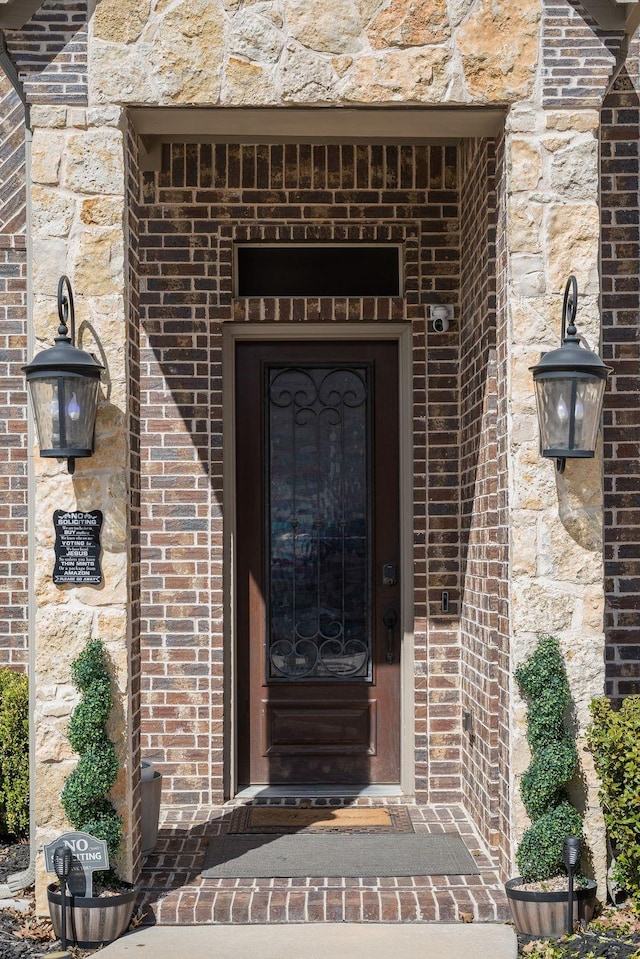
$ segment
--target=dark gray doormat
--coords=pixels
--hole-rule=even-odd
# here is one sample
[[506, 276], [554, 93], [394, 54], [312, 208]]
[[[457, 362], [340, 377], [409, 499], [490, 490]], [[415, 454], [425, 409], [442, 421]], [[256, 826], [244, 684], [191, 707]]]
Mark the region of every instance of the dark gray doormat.
[[307, 877], [378, 877], [479, 874], [476, 863], [459, 836], [450, 834], [427, 835], [405, 834], [363, 835], [310, 834], [300, 835], [224, 835], [213, 837], [208, 847], [202, 872], [203, 878], [284, 878]]

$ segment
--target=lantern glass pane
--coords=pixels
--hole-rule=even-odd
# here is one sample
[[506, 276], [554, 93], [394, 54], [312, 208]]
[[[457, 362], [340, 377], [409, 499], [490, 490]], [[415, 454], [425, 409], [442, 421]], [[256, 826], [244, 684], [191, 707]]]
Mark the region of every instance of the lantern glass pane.
[[40, 450], [42, 456], [55, 456], [58, 451], [60, 456], [90, 456], [92, 451], [99, 382], [98, 378], [68, 375], [63, 376], [38, 377], [29, 381]]
[[606, 381], [600, 378], [589, 377], [578, 379], [576, 387], [575, 427], [575, 436], [573, 448], [584, 450], [595, 450]]
[[541, 450], [548, 455], [570, 455], [584, 451], [592, 452], [595, 448], [605, 384], [604, 379], [586, 375], [573, 374], [565, 376], [541, 377], [535, 381], [535, 388], [541, 434]]
[[41, 451], [60, 448], [60, 424], [58, 394], [58, 377], [31, 379], [29, 384], [38, 437], [38, 443]]
[[97, 378], [79, 377], [64, 377], [64, 405], [66, 448], [92, 450], [96, 406], [99, 382]]

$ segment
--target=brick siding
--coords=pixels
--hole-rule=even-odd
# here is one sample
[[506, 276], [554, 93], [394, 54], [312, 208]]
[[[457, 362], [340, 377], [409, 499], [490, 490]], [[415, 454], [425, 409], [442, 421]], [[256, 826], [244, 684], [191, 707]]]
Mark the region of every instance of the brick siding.
[[42, 6], [22, 30], [6, 31], [7, 48], [23, 84], [29, 103], [59, 103], [69, 105], [87, 105], [87, 0], [45, 0]]
[[[459, 612], [457, 417], [457, 335], [425, 334], [425, 304], [458, 301], [459, 270], [456, 150], [448, 147], [188, 145], [165, 146], [162, 172], [145, 175], [139, 225], [142, 406], [142, 751], [161, 759], [166, 777], [166, 798], [178, 802], [210, 801], [223, 795], [222, 500], [221, 321], [318, 320], [318, 313], [338, 322], [411, 319], [414, 332], [414, 492], [417, 762], [418, 794], [443, 803], [460, 799], [459, 732], [459, 646], [457, 621], [437, 621], [442, 589], [449, 590], [452, 614]], [[406, 249], [406, 302], [392, 299], [305, 300], [260, 299], [234, 300], [232, 285], [232, 241], [253, 236], [277, 239], [402, 239]]]
[[[461, 671], [463, 723], [462, 768], [464, 801], [489, 846], [501, 848], [505, 867], [508, 863], [507, 794], [501, 786], [501, 750], [508, 749], [508, 719], [500, 711], [508, 707], [508, 619], [500, 601], [507, 595], [508, 553], [500, 495], [504, 487], [504, 459], [499, 452], [498, 407], [498, 359], [496, 329], [496, 244], [497, 240], [496, 145], [491, 139], [465, 143], [461, 197], [462, 225], [461, 297], [463, 320], [460, 333], [461, 574], [462, 578], [461, 633]], [[502, 367], [501, 386], [505, 382]]]
[[604, 497], [605, 513], [604, 536], [605, 581], [606, 690], [615, 701], [627, 695], [640, 693], [640, 638], [638, 614], [640, 607], [640, 298], [640, 206], [639, 183], [640, 101], [629, 76], [623, 71], [603, 105], [601, 116], [602, 224], [602, 291], [603, 359], [614, 368], [605, 394], [604, 413]]
[[622, 33], [602, 30], [577, 0], [543, 0], [542, 59], [542, 97], [544, 106], [565, 109], [572, 106], [599, 108], [622, 40]]
[[28, 656], [27, 607], [28, 572], [27, 543], [27, 400], [25, 382], [21, 368], [26, 362], [27, 283], [26, 276], [24, 111], [19, 99], [6, 77], [0, 73], [0, 139], [4, 145], [0, 167], [0, 374], [3, 380], [0, 395], [0, 490], [0, 664], [26, 671]]

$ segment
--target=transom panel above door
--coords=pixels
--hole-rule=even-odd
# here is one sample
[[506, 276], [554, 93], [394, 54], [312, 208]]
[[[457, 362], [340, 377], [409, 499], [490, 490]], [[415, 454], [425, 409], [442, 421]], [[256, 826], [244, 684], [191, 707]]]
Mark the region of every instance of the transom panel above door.
[[398, 782], [400, 761], [400, 693], [398, 409], [398, 360], [396, 342], [241, 342], [236, 345], [237, 603], [238, 664], [237, 679], [238, 780], [240, 784], [361, 784]]

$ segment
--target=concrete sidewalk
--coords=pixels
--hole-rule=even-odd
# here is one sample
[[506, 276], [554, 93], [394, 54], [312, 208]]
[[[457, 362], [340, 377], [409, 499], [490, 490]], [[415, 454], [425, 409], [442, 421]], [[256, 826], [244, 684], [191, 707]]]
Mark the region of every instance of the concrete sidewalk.
[[497, 924], [383, 923], [310, 923], [304, 924], [166, 926], [143, 927], [119, 939], [99, 952], [100, 959], [224, 959], [369, 959], [490, 959], [516, 959], [518, 942], [511, 926]]

